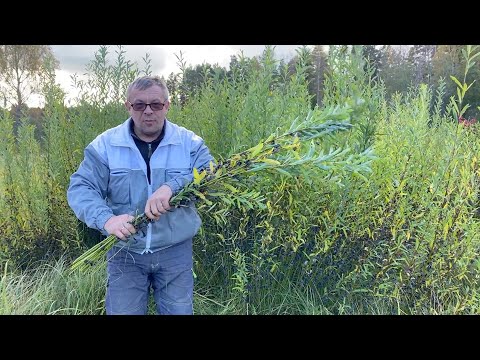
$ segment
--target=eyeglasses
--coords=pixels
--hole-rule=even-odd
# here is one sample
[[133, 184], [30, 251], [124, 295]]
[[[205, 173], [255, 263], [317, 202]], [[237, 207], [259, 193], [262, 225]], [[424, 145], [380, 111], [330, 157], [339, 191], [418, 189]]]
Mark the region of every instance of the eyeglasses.
[[137, 102], [132, 104], [131, 102], [127, 100], [128, 103], [130, 104], [134, 111], [144, 111], [148, 105], [149, 105], [152, 111], [157, 111], [162, 110], [165, 105], [165, 103], [156, 102], [150, 103]]

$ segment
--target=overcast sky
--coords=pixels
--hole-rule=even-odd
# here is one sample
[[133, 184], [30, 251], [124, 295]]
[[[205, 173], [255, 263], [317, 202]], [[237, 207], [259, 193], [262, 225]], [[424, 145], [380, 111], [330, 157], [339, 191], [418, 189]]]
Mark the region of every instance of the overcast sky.
[[[193, 66], [204, 63], [217, 64], [224, 67], [228, 66], [232, 55], [240, 55], [242, 49], [245, 56], [250, 57], [261, 55], [266, 45], [124, 45], [126, 59], [137, 63], [141, 69], [144, 64], [143, 59], [148, 52], [150, 57], [152, 69], [152, 74], [167, 77], [171, 72], [179, 73], [178, 61], [175, 55], [179, 55], [181, 51], [186, 64]], [[81, 75], [86, 72], [85, 66], [94, 59], [94, 53], [99, 50], [100, 45], [50, 45], [55, 56], [60, 63], [60, 69], [56, 73], [57, 82], [67, 93], [67, 102], [75, 96], [70, 76], [75, 73]], [[301, 45], [274, 45], [276, 58], [290, 60], [295, 54], [295, 49], [301, 48]], [[118, 46], [109, 46], [111, 63], [113, 63]], [[32, 97], [30, 106], [38, 106], [39, 100]]]

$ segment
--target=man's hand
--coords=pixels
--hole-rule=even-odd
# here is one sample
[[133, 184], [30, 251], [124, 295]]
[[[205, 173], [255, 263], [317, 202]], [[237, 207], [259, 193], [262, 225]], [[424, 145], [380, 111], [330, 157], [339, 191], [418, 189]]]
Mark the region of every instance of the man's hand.
[[114, 235], [125, 242], [129, 236], [136, 233], [136, 231], [133, 225], [128, 222], [131, 221], [135, 218], [132, 215], [124, 214], [123, 215], [113, 216], [105, 223], [104, 228], [110, 235]]
[[145, 213], [147, 217], [153, 220], [158, 220], [162, 214], [165, 214], [170, 208], [169, 201], [173, 194], [171, 188], [167, 185], [163, 185], [157, 189], [147, 201], [145, 208]]

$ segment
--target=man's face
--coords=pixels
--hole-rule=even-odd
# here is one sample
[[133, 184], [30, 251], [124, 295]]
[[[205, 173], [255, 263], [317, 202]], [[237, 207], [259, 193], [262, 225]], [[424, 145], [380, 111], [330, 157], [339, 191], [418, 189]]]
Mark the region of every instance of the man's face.
[[[163, 127], [170, 103], [165, 98], [162, 89], [158, 86], [154, 85], [144, 90], [133, 89], [125, 103], [127, 109], [134, 122], [134, 130], [136, 135], [141, 139], [148, 142], [155, 140], [160, 134]], [[134, 107], [142, 107], [141, 104], [154, 104], [147, 106], [142, 110], [135, 110]], [[162, 110], [153, 110], [157, 107], [160, 108], [164, 104]]]

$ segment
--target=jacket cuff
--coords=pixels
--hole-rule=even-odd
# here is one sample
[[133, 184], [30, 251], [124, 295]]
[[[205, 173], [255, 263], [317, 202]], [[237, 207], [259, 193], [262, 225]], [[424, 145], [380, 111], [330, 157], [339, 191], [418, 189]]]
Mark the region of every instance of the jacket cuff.
[[163, 184], [169, 186], [172, 191], [172, 197], [176, 195], [180, 190], [181, 187], [175, 179], [173, 179]]
[[108, 235], [108, 233], [104, 228], [105, 224], [113, 215], [113, 213], [106, 211], [105, 211], [101, 213], [100, 214], [97, 218], [95, 223], [98, 230], [104, 235]]

